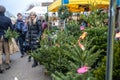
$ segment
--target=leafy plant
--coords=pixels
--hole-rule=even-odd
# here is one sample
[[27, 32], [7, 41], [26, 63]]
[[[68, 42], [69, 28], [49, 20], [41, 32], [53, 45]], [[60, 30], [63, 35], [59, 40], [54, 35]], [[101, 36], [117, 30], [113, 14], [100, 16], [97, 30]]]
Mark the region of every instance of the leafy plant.
[[17, 32], [12, 30], [9, 28], [8, 29], [5, 33], [5, 36], [3, 36], [9, 40], [11, 40], [11, 38], [17, 38], [19, 36], [19, 32], [18, 34]]
[[72, 35], [73, 36], [77, 39], [80, 35], [82, 32], [82, 30], [81, 32], [79, 27], [81, 26], [78, 24], [73, 20], [72, 21], [66, 24], [66, 31], [68, 35]]
[[[95, 80], [93, 72], [95, 67], [99, 66], [98, 65], [98, 62], [101, 62], [101, 57], [100, 57], [101, 55], [104, 56], [106, 55], [106, 51], [107, 33], [107, 27], [103, 27], [99, 25], [95, 27], [91, 28], [87, 28], [83, 31], [80, 31], [79, 26], [78, 24], [73, 21], [69, 22], [71, 23], [66, 24], [66, 26], [65, 30], [62, 31], [58, 30], [57, 33], [55, 29], [54, 29], [48, 33], [50, 34], [48, 36], [41, 40], [41, 48], [34, 52], [33, 51], [31, 55], [38, 60], [40, 64], [44, 65], [45, 67], [55, 80]], [[84, 31], [87, 32], [87, 36], [85, 39], [81, 40], [81, 42], [85, 48], [85, 50], [83, 50], [78, 46], [77, 42], [79, 38]], [[79, 74], [77, 73], [77, 69], [85, 65], [91, 68], [89, 71], [83, 74]], [[58, 37], [54, 38], [54, 34], [52, 34], [52, 32], [55, 32], [55, 36], [56, 34], [57, 36]]]
[[53, 75], [52, 73], [52, 77], [54, 77], [54, 80], [98, 80], [96, 79], [95, 79], [91, 73], [89, 72], [88, 72], [84, 74], [79, 74], [75, 72], [68, 72], [65, 76], [63, 73], [55, 72]]
[[45, 15], [45, 19], [48, 23], [48, 13], [46, 13]]
[[[118, 64], [120, 60], [119, 56], [120, 58], [120, 52], [119, 54], [120, 50], [120, 41], [116, 41], [118, 42], [115, 42], [114, 47], [114, 52], [113, 65], [113, 80], [119, 80], [120, 74], [120, 64]], [[106, 64], [106, 56], [102, 59], [102, 63], [98, 65], [100, 66], [98, 67], [94, 70], [95, 77], [99, 80], [105, 80]]]
[[63, 20], [67, 18], [72, 15], [72, 14], [67, 7], [68, 6], [63, 6], [65, 5], [61, 6], [60, 6], [58, 10], [58, 17]]
[[81, 14], [81, 16], [80, 14], [81, 18], [88, 22], [88, 23], [90, 26], [88, 27], [99, 27], [106, 26], [106, 24], [104, 22], [105, 19], [108, 19], [108, 13], [103, 13], [103, 11], [99, 9], [95, 10], [97, 9], [93, 9], [89, 15], [88, 16], [84, 15]]
[[92, 66], [98, 57], [101, 52], [99, 49], [96, 53], [93, 52], [95, 48], [95, 46], [88, 50], [87, 46], [91, 45], [87, 42], [84, 44], [88, 44], [85, 46], [86, 48], [85, 52], [84, 50], [83, 52], [81, 48], [80, 50], [80, 47], [76, 45], [75, 47], [75, 45], [71, 46], [69, 44], [69, 49], [66, 50], [68, 51], [63, 54], [66, 55], [69, 63], [69, 65], [67, 65], [67, 69], [68, 69], [67, 73], [59, 72], [60, 71], [55, 71], [55, 73], [52, 73], [52, 77], [56, 80], [95, 80], [95, 79], [91, 71], [92, 69], [85, 73], [80, 75], [80, 74], [77, 73], [77, 69], [82, 66], [86, 65], [90, 67], [91, 66]]

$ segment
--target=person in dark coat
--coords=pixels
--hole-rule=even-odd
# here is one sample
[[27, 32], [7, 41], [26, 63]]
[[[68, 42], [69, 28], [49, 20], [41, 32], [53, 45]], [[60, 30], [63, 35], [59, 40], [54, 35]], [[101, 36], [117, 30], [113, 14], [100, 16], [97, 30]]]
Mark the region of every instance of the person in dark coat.
[[[35, 12], [31, 12], [30, 15], [30, 19], [28, 23], [28, 30], [26, 38], [28, 42], [30, 47], [30, 51], [33, 51], [40, 47], [40, 44], [39, 39], [41, 39], [42, 31], [41, 21], [37, 19], [37, 16]], [[36, 67], [38, 64], [38, 63], [34, 58], [34, 61], [32, 67]], [[31, 56], [30, 58], [29, 56], [28, 60], [30, 61]]]
[[24, 57], [25, 53], [24, 47], [23, 44], [24, 43], [27, 31], [27, 24], [25, 24], [25, 21], [24, 23], [22, 15], [23, 14], [19, 13], [17, 15], [18, 18], [15, 25], [15, 30], [19, 33], [19, 37], [18, 37], [17, 41], [19, 44], [21, 54], [21, 58]]
[[2, 58], [3, 50], [4, 48], [4, 52], [6, 57], [6, 62], [5, 60], [6, 64], [6, 68], [5, 69], [9, 69], [10, 67], [10, 54], [9, 50], [8, 39], [7, 39], [3, 36], [5, 36], [5, 30], [6, 32], [9, 27], [10, 27], [11, 30], [12, 28], [12, 24], [11, 19], [5, 16], [4, 14], [6, 10], [4, 6], [0, 5], [0, 73], [3, 73], [4, 69], [3, 70], [3, 63]]

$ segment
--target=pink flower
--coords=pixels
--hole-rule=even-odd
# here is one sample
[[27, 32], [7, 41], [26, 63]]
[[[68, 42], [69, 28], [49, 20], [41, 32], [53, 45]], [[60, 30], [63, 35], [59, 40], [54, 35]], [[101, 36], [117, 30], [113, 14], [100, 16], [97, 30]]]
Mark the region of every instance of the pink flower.
[[82, 67], [77, 70], [77, 72], [80, 74], [82, 74], [88, 71], [89, 67], [85, 66]]
[[84, 30], [84, 26], [80, 26], [80, 30]]

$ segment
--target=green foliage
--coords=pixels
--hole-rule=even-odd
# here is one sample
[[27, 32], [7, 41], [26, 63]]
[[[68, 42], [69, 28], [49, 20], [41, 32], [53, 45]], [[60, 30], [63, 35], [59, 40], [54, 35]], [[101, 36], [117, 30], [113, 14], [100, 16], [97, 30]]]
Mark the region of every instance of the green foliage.
[[93, 76], [92, 78], [93, 74], [92, 76], [91, 74], [92, 73], [88, 72], [84, 74], [79, 74], [75, 72], [68, 72], [65, 76], [63, 73], [55, 72], [55, 74], [52, 74], [52, 77], [54, 77], [54, 80], [96, 80]]
[[97, 47], [93, 50], [96, 50], [94, 52], [98, 51], [99, 49], [103, 51], [101, 52], [99, 57], [96, 62], [94, 66], [95, 68], [97, 66], [98, 62], [101, 62], [102, 58], [106, 55], [107, 45], [107, 33], [108, 27], [96, 27], [94, 28], [89, 28], [85, 30], [87, 33], [87, 40], [93, 39], [90, 46], [89, 45], [90, 48], [95, 45]]
[[[92, 66], [94, 62], [95, 62], [98, 57], [99, 53], [101, 53], [101, 51], [99, 50], [96, 52], [95, 53], [93, 52], [95, 48], [95, 46], [94, 46], [88, 50], [88, 48], [90, 44], [88, 42], [84, 43], [86, 50], [84, 51], [82, 51], [82, 48], [81, 50], [79, 46], [75, 46], [75, 47], [70, 49], [70, 52], [71, 50], [72, 54], [67, 56], [73, 57], [71, 58], [78, 64], [80, 65], [78, 66], [84, 66], [85, 65]], [[73, 55], [73, 53], [74, 53], [74, 54]]]
[[93, 41], [92, 42], [94, 46], [95, 44], [98, 48], [96, 49], [100, 48], [98, 49], [104, 49], [106, 52], [106, 48], [104, 47], [106, 47], [107, 37], [107, 33], [108, 27], [97, 27], [93, 28], [89, 28], [84, 31], [86, 31], [88, 36], [87, 39], [92, 39], [93, 37]]
[[74, 21], [72, 21], [66, 24], [66, 31], [68, 35], [72, 35], [76, 38], [77, 38], [81, 35], [80, 34], [82, 31], [81, 32], [79, 27], [81, 26]]
[[[88, 78], [88, 79], [92, 77], [93, 76], [89, 76], [93, 74], [90, 73], [92, 72], [84, 73], [86, 74], [80, 75], [77, 73], [76, 72], [79, 67], [86, 65], [90, 67], [92, 66], [90, 65], [93, 65], [96, 60], [101, 52], [99, 49], [97, 52], [94, 52], [94, 50], [96, 47], [94, 46], [91, 48], [88, 47], [91, 45], [92, 39], [90, 41], [84, 40], [83, 44], [85, 45], [86, 50], [84, 51], [82, 51], [76, 42], [78, 41], [73, 37], [75, 36], [71, 35], [67, 36], [68, 35], [65, 30], [64, 32], [63, 30], [63, 32], [59, 31], [57, 34], [57, 38], [54, 44], [52, 41], [55, 39], [53, 38], [49, 41], [53, 44], [51, 46], [47, 46], [47, 44], [44, 45], [39, 49], [35, 52], [33, 52], [32, 56], [37, 59], [40, 63], [41, 64], [45, 66], [47, 70], [51, 73], [54, 78], [59, 78], [60, 79], [65, 78], [62, 80], [79, 80], [79, 79], [83, 80], [87, 78]], [[61, 77], [57, 76], [57, 74], [62, 74]], [[90, 74], [88, 76], [88, 73]], [[68, 65], [65, 64], [70, 64]], [[55, 79], [57, 80], [59, 79]], [[90, 80], [92, 80], [91, 78]]]
[[104, 13], [100, 10], [98, 9], [99, 10], [94, 9], [96, 10], [93, 10], [91, 14], [87, 16], [83, 15], [81, 15], [81, 18], [88, 22], [89, 23], [91, 27], [100, 27], [105, 26], [104, 21], [106, 19], [108, 19], [108, 13]]
[[9, 27], [8, 29], [5, 33], [5, 38], [8, 38], [6, 39], [11, 40], [11, 38], [16, 38], [20, 35], [15, 31], [11, 30]]
[[46, 13], [45, 15], [45, 19], [48, 23], [48, 13]]
[[[83, 66], [86, 65], [90, 67], [92, 66], [98, 57], [101, 52], [99, 49], [97, 52], [93, 53], [95, 52], [93, 52], [95, 48], [95, 46], [94, 46], [90, 49], [88, 51], [88, 46], [90, 45], [87, 41], [84, 43], [86, 46], [85, 45], [86, 49], [84, 52], [82, 49], [81, 50], [79, 46], [77, 46], [77, 44], [72, 46], [70, 45], [69, 44], [69, 49], [67, 49], [68, 52], [63, 54], [66, 55], [68, 59], [69, 65], [68, 64], [67, 69], [70, 70], [66, 73], [62, 73], [58, 71], [57, 71], [53, 74], [52, 75], [55, 79], [56, 80], [95, 80], [91, 72], [92, 69], [88, 71], [88, 72], [81, 75], [76, 72], [78, 68]], [[69, 54], [67, 53], [69, 52]]]
[[45, 48], [43, 49], [45, 50], [37, 50], [39, 51], [35, 52], [36, 54], [33, 53], [32, 55], [41, 63], [39, 64], [43, 64], [50, 73], [54, 73], [54, 71], [58, 71], [64, 73], [66, 70], [67, 72], [66, 64], [68, 64], [67, 61], [67, 59], [65, 55], [63, 55], [64, 50], [63, 52], [63, 50], [59, 48], [54, 46], [51, 46], [47, 48], [46, 47], [42, 47], [41, 49]]
[[[47, 37], [41, 40], [41, 48], [40, 48], [36, 51], [31, 53], [33, 54], [30, 54], [40, 62], [40, 64], [44, 65], [46, 68], [55, 79], [56, 80], [94, 80], [94, 76], [92, 72], [94, 69], [93, 65], [97, 66], [97, 64], [95, 64], [96, 60], [98, 60], [102, 52], [105, 56], [106, 55], [105, 50], [106, 52], [106, 45], [107, 39], [106, 41], [107, 35], [107, 27], [103, 27], [87, 28], [83, 31], [80, 31], [79, 29], [79, 25], [73, 21], [65, 25], [67, 26], [65, 30], [63, 31], [53, 29], [53, 30], [49, 32], [49, 36], [48, 34]], [[84, 31], [87, 32], [87, 37], [83, 40], [81, 40], [81, 43], [85, 46], [85, 50], [84, 51], [78, 46], [77, 42], [79, 38], [79, 37]], [[78, 68], [82, 67], [82, 66], [86, 65], [92, 68], [86, 73], [81, 75], [76, 72]], [[52, 34], [52, 32], [55, 32], [55, 34]], [[57, 35], [56, 36], [56, 37], [53, 36]]]
[[68, 35], [66, 31], [62, 31], [64, 32], [58, 32], [58, 33], [57, 37], [58, 35], [56, 42], [57, 43], [61, 44], [61, 45], [65, 44], [69, 44], [74, 43], [77, 41], [74, 37], [73, 35]]
[[[55, 78], [55, 80], [77, 80], [81, 79], [82, 80], [86, 80], [88, 77], [88, 80], [94, 80], [92, 76], [90, 75], [93, 75], [89, 72], [82, 75], [80, 75], [77, 73], [76, 72], [79, 67], [84, 65], [91, 66], [95, 61], [99, 55], [100, 52], [102, 52], [98, 50], [96, 53], [93, 52], [95, 48], [95, 46], [89, 50], [87, 50], [87, 46], [91, 45], [90, 44], [86, 42], [86, 50], [84, 51], [81, 50], [79, 46], [78, 47], [76, 43], [76, 46], [72, 45], [74, 46], [64, 43], [59, 46], [61, 47], [55, 46], [44, 46], [39, 49], [35, 52], [33, 52], [32, 56], [36, 58], [40, 63], [41, 64], [45, 66], [48, 71], [53, 75], [51, 76]], [[61, 76], [59, 75], [58, 77], [58, 74], [61, 74]], [[68, 64], [70, 65], [65, 65]]]
[[[119, 80], [120, 76], [120, 63], [119, 65], [120, 57], [120, 41], [116, 41], [118, 42], [115, 42], [114, 47], [114, 52], [113, 65], [113, 80]], [[105, 56], [102, 61], [102, 62], [99, 66], [99, 68], [98, 66], [94, 72], [95, 76], [98, 80], [105, 80], [106, 64], [106, 56]]]
[[119, 41], [115, 43], [114, 48], [114, 60], [113, 58], [114, 61], [113, 66], [114, 64], [113, 69], [113, 79], [115, 80], [119, 80], [120, 76], [120, 63], [119, 65], [120, 57], [120, 41]]
[[67, 7], [68, 6], [63, 6], [65, 5], [61, 6], [60, 6], [58, 10], [58, 17], [60, 17], [60, 19], [64, 20], [65, 19], [72, 15], [72, 14]]
[[[31, 55], [37, 59], [40, 63], [41, 64], [45, 66], [47, 70], [51, 73], [54, 73], [56, 71], [62, 72], [64, 73], [68, 71], [67, 67], [66, 69], [66, 64], [69, 64], [67, 60], [69, 59], [63, 54], [66, 53], [67, 53], [67, 44], [65, 43], [69, 43], [69, 44], [75, 39], [71, 36], [67, 37], [63, 31], [63, 33], [59, 31], [58, 32], [57, 34], [56, 32], [57, 36], [56, 37], [52, 37], [55, 35], [52, 34], [48, 36], [41, 41], [42, 45], [40, 49], [39, 48], [36, 52], [32, 52], [32, 53]], [[37, 54], [34, 54], [35, 53]]]

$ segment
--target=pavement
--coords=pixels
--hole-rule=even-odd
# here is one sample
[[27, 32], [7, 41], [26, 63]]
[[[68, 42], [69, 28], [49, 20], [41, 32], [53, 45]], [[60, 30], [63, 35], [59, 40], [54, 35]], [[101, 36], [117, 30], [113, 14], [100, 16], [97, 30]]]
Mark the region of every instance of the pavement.
[[[33, 68], [31, 67], [32, 63], [32, 60], [31, 62], [27, 62], [28, 56], [26, 56], [22, 58], [20, 57], [20, 53], [18, 52], [19, 53], [12, 54], [11, 57], [11, 65], [10, 63], [11, 67], [9, 70], [5, 70], [4, 73], [0, 74], [0, 80], [51, 80], [51, 77], [47, 75], [43, 72], [45, 72], [45, 70], [44, 66], [40, 65], [36, 66], [38, 67]], [[3, 59], [4, 61], [4, 58]]]

